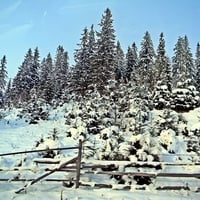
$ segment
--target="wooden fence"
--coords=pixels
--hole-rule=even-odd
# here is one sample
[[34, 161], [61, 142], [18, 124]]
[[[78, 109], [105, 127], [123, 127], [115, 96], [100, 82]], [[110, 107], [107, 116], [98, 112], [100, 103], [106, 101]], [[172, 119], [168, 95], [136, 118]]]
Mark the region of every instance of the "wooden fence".
[[[21, 154], [25, 154], [39, 152], [47, 151], [62, 150], [72, 150], [77, 149], [78, 151], [78, 155], [73, 158], [66, 161], [64, 161], [61, 163], [60, 163], [57, 161], [51, 161], [43, 159], [36, 159], [35, 162], [38, 163], [53, 164], [57, 164], [57, 166], [55, 168], [47, 170], [48, 172], [45, 173], [38, 177], [34, 179], [14, 179], [11, 181], [27, 181], [29, 180], [30, 182], [26, 184], [21, 188], [16, 191], [16, 193], [19, 193], [27, 190], [27, 188], [43, 179], [52, 174], [58, 171], [66, 171], [66, 168], [70, 169], [70, 168], [76, 173], [74, 181], [75, 181], [75, 187], [78, 188], [80, 183], [80, 170], [81, 166], [82, 148], [82, 142], [80, 139], [77, 147], [56, 148], [48, 149], [32, 150], [28, 151], [24, 151], [8, 153], [0, 154], [0, 156], [5, 156]], [[62, 180], [54, 179], [46, 179], [46, 181], [60, 181]], [[0, 179], [0, 181], [9, 181], [9, 179]], [[69, 164], [73, 164], [74, 162], [75, 166], [68, 166]], [[61, 181], [65, 181], [67, 180], [63, 180]], [[75, 167], [75, 171], [74, 169]]]
[[[124, 169], [128, 167], [141, 168], [155, 168], [155, 172], [151, 172], [127, 171], [123, 171], [119, 170], [119, 165], [120, 161], [114, 162], [116, 161], [100, 161], [101, 165], [94, 162], [90, 162], [86, 160], [86, 162], [82, 162], [82, 158], [83, 148], [82, 142], [80, 139], [78, 146], [74, 147], [58, 148], [48, 149], [48, 150], [74, 150], [78, 150], [78, 155], [68, 160], [62, 162], [52, 159], [51, 161], [43, 159], [37, 159], [33, 160], [37, 163], [50, 164], [56, 164], [56, 168], [45, 168], [45, 173], [33, 179], [14, 179], [10, 181], [30, 181], [26, 184], [23, 187], [16, 191], [16, 193], [21, 193], [19, 192], [25, 191], [32, 185], [36, 183], [41, 180], [48, 181], [60, 181], [64, 182], [68, 180], [64, 179], [56, 178], [58, 179], [45, 178], [52, 174], [59, 171], [62, 172], [73, 172], [75, 173], [73, 181], [75, 182], [75, 188], [79, 188], [79, 186], [92, 186], [88, 184], [80, 181], [80, 176], [87, 174], [117, 176], [145, 177], [152, 179], [159, 177], [180, 178], [196, 178], [200, 179], [200, 173], [192, 173], [162, 172], [162, 168], [165, 164], [165, 166], [179, 166], [196, 165], [189, 163], [183, 163], [177, 164], [173, 163], [153, 162], [155, 163], [141, 162], [137, 162], [121, 161], [120, 167], [122, 165]], [[6, 156], [11, 155], [33, 153], [38, 152], [47, 151], [47, 149], [40, 149], [40, 150], [23, 151], [19, 152], [8, 153], [0, 154], [0, 156]], [[160, 190], [164, 189], [168, 190], [171, 189], [175, 190], [182, 189], [188, 190], [188, 187], [184, 186], [178, 187], [180, 186], [167, 186], [163, 187], [159, 187], [154, 189]], [[100, 183], [94, 183], [92, 187], [101, 187], [112, 188], [112, 184]], [[0, 178], [0, 181], [7, 181], [10, 179], [4, 179]], [[124, 189], [129, 189], [132, 187], [126, 185]], [[196, 163], [198, 166], [200, 163]]]

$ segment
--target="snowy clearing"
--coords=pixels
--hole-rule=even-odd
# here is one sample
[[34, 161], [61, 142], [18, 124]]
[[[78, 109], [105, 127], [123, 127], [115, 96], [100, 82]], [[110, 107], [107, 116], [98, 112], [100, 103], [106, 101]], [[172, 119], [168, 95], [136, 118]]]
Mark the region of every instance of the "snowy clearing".
[[[131, 189], [122, 189], [126, 187], [126, 182], [131, 180], [127, 177], [123, 177], [125, 181], [125, 185], [120, 185], [115, 180], [110, 178], [110, 175], [92, 174], [87, 174], [86, 170], [82, 170], [81, 179], [79, 180], [89, 186], [81, 186], [77, 189], [73, 186], [69, 188], [64, 187], [62, 182], [53, 182], [41, 181], [27, 188], [27, 191], [19, 194], [14, 193], [28, 182], [27, 181], [21, 182], [12, 181], [13, 178], [17, 176], [24, 179], [35, 178], [45, 172], [38, 170], [38, 167], [34, 161], [42, 162], [45, 158], [40, 158], [37, 152], [32, 154], [16, 155], [0, 157], [0, 164], [1, 168], [0, 175], [0, 179], [10, 179], [6, 182], [0, 182], [0, 189], [1, 199], [10, 200], [10, 199], [29, 200], [39, 199], [39, 198], [51, 200], [60, 199], [110, 199], [137, 199], [146, 200], [167, 199], [171, 198], [175, 200], [186, 199], [191, 199], [195, 200], [199, 199], [200, 180], [196, 178], [177, 178], [158, 177], [149, 185], [137, 185], [135, 181], [132, 181]], [[35, 149], [42, 149], [47, 147], [52, 148], [59, 148], [77, 146], [79, 135], [79, 129], [84, 130], [84, 125], [82, 121], [78, 121], [79, 125], [77, 129], [65, 124], [64, 113], [67, 109], [71, 111], [72, 106], [68, 105], [64, 105], [58, 109], [50, 111], [49, 120], [40, 120], [38, 124], [28, 124], [25, 118], [18, 119], [17, 114], [20, 110], [14, 110], [10, 113], [6, 113], [6, 117], [0, 121], [0, 135], [1, 133], [0, 150], [1, 154], [9, 152], [23, 151]], [[174, 173], [200, 173], [199, 166], [194, 164], [199, 162], [198, 157], [192, 153], [185, 152], [185, 138], [182, 136], [175, 136], [173, 131], [169, 132], [163, 131], [157, 140], [161, 143], [168, 144], [169, 148], [175, 151], [175, 154], [168, 153], [164, 148], [159, 150], [160, 147], [154, 147], [158, 151], [164, 153], [161, 157], [163, 162], [168, 165], [157, 171], [153, 169], [141, 167], [131, 167], [124, 169], [124, 165], [131, 163], [128, 161], [102, 161], [84, 157], [83, 160], [84, 163], [100, 165], [107, 163], [116, 165], [121, 172], [140, 172], [157, 173], [161, 172]], [[188, 130], [194, 131], [193, 124], [198, 124], [199, 109], [197, 109], [183, 115], [188, 122]], [[77, 154], [77, 151], [71, 150], [69, 151], [62, 151], [61, 155], [56, 155], [53, 160], [56, 162], [72, 157]], [[138, 162], [135, 156], [132, 161], [138, 164], [158, 165], [159, 162], [153, 162], [149, 155], [145, 155], [141, 148], [138, 158], [144, 156], [149, 158], [144, 162]], [[189, 190], [154, 190], [158, 187], [178, 186], [189, 187]], [[143, 148], [153, 139], [151, 137], [145, 139], [140, 135], [132, 137], [130, 141], [135, 142], [144, 140]], [[101, 184], [111, 184], [112, 189], [94, 188], [95, 182]], [[64, 179], [69, 178], [67, 173], [58, 173], [52, 175], [52, 178], [59, 178]], [[106, 134], [110, 134], [112, 130], [117, 131], [116, 127], [111, 127], [111, 129], [107, 128], [100, 133], [103, 138]], [[126, 154], [129, 147], [124, 143], [121, 150]], [[161, 111], [154, 111], [153, 118], [159, 118]], [[59, 133], [56, 135], [57, 139], [51, 137], [54, 129]], [[73, 132], [72, 137], [66, 137], [68, 130]], [[93, 137], [92, 135], [85, 145], [91, 144]], [[36, 145], [41, 139], [45, 140], [37, 148]], [[42, 164], [38, 164], [43, 170], [47, 167]], [[101, 144], [96, 141], [96, 145], [100, 148], [104, 143]], [[52, 168], [58, 164], [55, 163], [50, 166]], [[19, 171], [11, 171], [19, 167]], [[51, 159], [46, 158], [46, 161], [51, 162]], [[102, 172], [97, 167], [97, 172]], [[97, 149], [96, 153], [100, 153]], [[178, 166], [173, 166], [175, 164]]]

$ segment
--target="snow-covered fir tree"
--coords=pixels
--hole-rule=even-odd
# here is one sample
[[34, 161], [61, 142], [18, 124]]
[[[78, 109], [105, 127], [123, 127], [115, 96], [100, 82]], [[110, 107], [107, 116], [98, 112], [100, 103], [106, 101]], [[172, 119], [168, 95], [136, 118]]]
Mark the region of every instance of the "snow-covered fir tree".
[[131, 47], [129, 45], [126, 55], [126, 59], [125, 72], [125, 76], [127, 81], [132, 81], [130, 80], [136, 81], [137, 73], [136, 71], [138, 66], [138, 57], [137, 48], [135, 43], [133, 43]]
[[3, 103], [3, 96], [4, 94], [7, 81], [6, 82], [7, 76], [7, 70], [6, 66], [7, 62], [5, 54], [1, 60], [0, 67], [0, 105], [4, 104]]
[[166, 55], [165, 44], [164, 36], [162, 32], [160, 35], [159, 43], [156, 56], [155, 63], [155, 70], [156, 84], [154, 87], [154, 93], [153, 98], [154, 106], [157, 110], [158, 109], [168, 108], [170, 103], [170, 99], [172, 87], [171, 72], [171, 67], [169, 59]]
[[195, 67], [197, 71], [196, 78], [196, 80], [197, 90], [200, 91], [200, 43], [197, 43], [196, 51], [195, 58]]
[[[81, 33], [80, 44], [78, 44], [78, 46], [79, 48], [75, 50], [74, 57], [75, 62], [75, 66], [73, 70], [73, 81], [71, 86], [69, 87], [73, 87], [75, 91], [83, 96], [85, 95], [89, 85], [92, 83], [91, 80], [91, 64], [90, 51], [92, 57], [93, 49], [92, 44], [89, 44], [89, 35], [87, 27], [85, 27], [82, 34]], [[92, 43], [94, 42], [91, 34], [90, 41]]]
[[55, 61], [54, 68], [54, 93], [55, 99], [60, 99], [64, 90], [66, 86], [68, 71], [69, 66], [68, 59], [68, 52], [64, 50], [63, 46], [59, 45], [57, 49]]
[[88, 44], [89, 60], [89, 66], [92, 66], [93, 60], [95, 55], [96, 45], [96, 41], [95, 34], [94, 25], [92, 24], [89, 31], [88, 36]]
[[31, 97], [30, 94], [31, 88], [32, 90], [35, 85], [35, 74], [33, 73], [36, 73], [34, 66], [34, 62], [33, 55], [31, 47], [26, 54], [23, 62], [19, 68], [17, 74], [13, 80], [12, 87], [12, 97], [15, 102], [15, 104], [27, 102]]
[[171, 96], [172, 100], [171, 99], [170, 105], [172, 109], [177, 111], [178, 112], [187, 112], [191, 110], [192, 110], [200, 105], [200, 101], [199, 92], [197, 91], [192, 79], [188, 79], [183, 82], [178, 82], [176, 88], [173, 88]]
[[152, 91], [154, 87], [155, 83], [154, 69], [154, 65], [155, 53], [152, 40], [151, 39], [150, 33], [147, 31], [146, 32], [141, 43], [141, 48], [139, 53], [138, 74], [139, 77], [138, 84], [142, 86], [148, 91]]
[[194, 68], [194, 65], [191, 51], [189, 46], [189, 42], [188, 41], [187, 36], [183, 37], [179, 37], [174, 49], [174, 55], [172, 59], [172, 72], [173, 86], [176, 87], [178, 82], [183, 82], [187, 80], [187, 79], [191, 79], [194, 83], [195, 81], [195, 76], [196, 72]]
[[188, 71], [188, 73], [189, 75], [185, 78], [190, 79], [191, 79], [193, 84], [195, 85], [196, 83], [196, 74], [197, 72], [194, 64], [194, 60], [193, 57], [189, 43], [188, 37], [185, 34], [184, 38], [184, 42], [185, 56], [185, 65]]
[[155, 62], [155, 69], [156, 83], [157, 81], [161, 81], [164, 83], [162, 84], [167, 84], [169, 80], [168, 80], [167, 76], [168, 66], [170, 65], [169, 62], [169, 61], [166, 55], [165, 45], [164, 34], [162, 33], [161, 32], [160, 36], [158, 48], [157, 47], [157, 52]]
[[39, 97], [45, 101], [47, 103], [51, 103], [52, 100], [54, 96], [54, 84], [53, 67], [53, 62], [52, 57], [50, 53], [48, 53], [47, 57], [42, 60], [41, 65], [40, 80], [39, 93]]
[[111, 11], [108, 7], [104, 12], [100, 24], [100, 31], [95, 35], [97, 35], [97, 39], [96, 44], [97, 45], [93, 64], [93, 81], [96, 85], [97, 90], [101, 93], [103, 93], [105, 89], [105, 86], [110, 82], [108, 81], [113, 80], [115, 75], [114, 70], [115, 60], [114, 56], [115, 48], [115, 31], [113, 27], [113, 21]]
[[37, 46], [34, 51], [33, 60], [33, 69], [32, 74], [33, 72], [32, 78], [34, 82], [34, 87], [37, 88], [38, 86], [39, 80], [40, 64], [40, 54]]
[[118, 82], [119, 81], [123, 78], [125, 80], [126, 80], [125, 77], [125, 62], [124, 53], [121, 47], [121, 45], [119, 41], [117, 41], [117, 43], [115, 53], [115, 78]]
[[9, 108], [11, 105], [11, 90], [12, 84], [11, 77], [8, 82], [5, 90], [4, 99], [4, 105]]

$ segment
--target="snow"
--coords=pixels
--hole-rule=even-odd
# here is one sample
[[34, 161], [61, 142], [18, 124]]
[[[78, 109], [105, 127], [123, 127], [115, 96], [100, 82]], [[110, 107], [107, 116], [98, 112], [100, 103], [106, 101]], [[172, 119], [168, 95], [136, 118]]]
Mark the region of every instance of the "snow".
[[[136, 167], [124, 168], [124, 166], [130, 163], [144, 164], [148, 163], [156, 166], [159, 162], [155, 162], [153, 155], [159, 155], [161, 163], [182, 164], [184, 163], [189, 165], [174, 166], [166, 165], [161, 172], [200, 173], [199, 165], [191, 165], [200, 161], [197, 155], [192, 152], [186, 152], [186, 137], [183, 135], [176, 135], [175, 130], [169, 128], [161, 130], [157, 137], [151, 137], [150, 133], [134, 135], [129, 128], [136, 122], [130, 117], [123, 118], [123, 122], [127, 126], [124, 133], [119, 131], [119, 127], [114, 125], [103, 125], [98, 135], [87, 134], [86, 139], [83, 135], [87, 133], [86, 125], [87, 121], [92, 121], [94, 116], [99, 114], [99, 118], [107, 112], [99, 107], [99, 112], [92, 110], [88, 114], [91, 118], [84, 120], [80, 117], [83, 113], [79, 106], [70, 102], [53, 109], [49, 108], [49, 115], [48, 120], [39, 120], [38, 124], [29, 124], [26, 117], [21, 115], [21, 109], [14, 109], [6, 111], [2, 111], [5, 116], [0, 121], [0, 154], [11, 152], [42, 149], [77, 146], [80, 135], [85, 142], [85, 146], [96, 147], [97, 149], [93, 158], [90, 157], [94, 152], [91, 150], [83, 150], [87, 153], [90, 158], [84, 157], [82, 162], [93, 164], [113, 164], [118, 167], [120, 172], [126, 171], [156, 173], [160, 172], [150, 168]], [[21, 178], [35, 178], [43, 173], [46, 166], [43, 164], [38, 164], [41, 168], [40, 170], [34, 161], [41, 162], [51, 162], [52, 158], [41, 158], [39, 153], [32, 153], [32, 154], [4, 156], [0, 157], [0, 164], [2, 171], [0, 171], [0, 178], [9, 178], [8, 182], [0, 182], [0, 195], [1, 199], [10, 200], [10, 199], [23, 200], [27, 199], [32, 200], [41, 198], [50, 200], [61, 199], [92, 199], [139, 199], [143, 200], [170, 199], [199, 199], [199, 192], [200, 184], [199, 179], [191, 178], [174, 178], [158, 177], [149, 185], [144, 185], [145, 190], [138, 189], [140, 186], [135, 181], [130, 190], [123, 189], [127, 184], [117, 184], [116, 180], [112, 179], [107, 175], [97, 174], [88, 175], [84, 170], [81, 176], [81, 180], [91, 186], [82, 186], [78, 189], [64, 187], [61, 182], [52, 182], [42, 181], [30, 186], [25, 193], [15, 194], [15, 191], [24, 186], [29, 181], [21, 182], [17, 182], [11, 181], [18, 176]], [[167, 120], [163, 118], [163, 111], [153, 110], [152, 117], [153, 121], [160, 120], [161, 124], [172, 122], [175, 118], [175, 123], [184, 130], [186, 126], [191, 135], [196, 129], [200, 130], [199, 119], [200, 107], [183, 114], [186, 124], [181, 124], [178, 120], [178, 115], [175, 111]], [[114, 154], [116, 151], [125, 157], [130, 159], [130, 161], [107, 161], [95, 160], [95, 158], [99, 158], [110, 152]], [[53, 160], [63, 162], [77, 155], [77, 151], [73, 150], [67, 151], [63, 150], [59, 155], [57, 151]], [[163, 191], [155, 190], [156, 187], [169, 185], [176, 186], [188, 185], [191, 190], [189, 191], [182, 190], [178, 191]], [[96, 181], [113, 185], [111, 189], [96, 189], [94, 186]], [[63, 178], [69, 178], [71, 174], [58, 173], [50, 177]], [[136, 153], [132, 155], [130, 151], [133, 145], [139, 142], [140, 148], [135, 149]], [[70, 124], [66, 124], [66, 118], [72, 113], [77, 119], [71, 119]], [[53, 163], [47, 168], [52, 169], [60, 165]], [[111, 119], [106, 117], [101, 121], [106, 124]], [[117, 141], [118, 136], [122, 137], [122, 142], [118, 145]], [[132, 105], [130, 112], [135, 114], [136, 110]], [[130, 180], [128, 176], [123, 176], [125, 182]], [[19, 171], [12, 171], [15, 167]], [[89, 101], [86, 107], [90, 108]], [[102, 172], [98, 168], [96, 172]], [[67, 136], [71, 132], [71, 137]], [[103, 139], [106, 134], [107, 139]], [[54, 132], [56, 136], [53, 136]]]

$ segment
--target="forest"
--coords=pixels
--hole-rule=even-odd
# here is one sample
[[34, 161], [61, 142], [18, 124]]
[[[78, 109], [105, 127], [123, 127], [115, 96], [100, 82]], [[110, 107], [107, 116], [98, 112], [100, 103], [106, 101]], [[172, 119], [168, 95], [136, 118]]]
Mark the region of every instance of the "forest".
[[[40, 58], [40, 52], [38, 46], [34, 49], [29, 48], [14, 78], [9, 80], [8, 76], [6, 55], [2, 57], [0, 64], [0, 107], [1, 153], [17, 151], [44, 149], [61, 148], [76, 146], [78, 141], [83, 141], [82, 163], [92, 162], [98, 164], [104, 161], [117, 163], [117, 168], [104, 169], [112, 172], [116, 170], [120, 172], [139, 172], [172, 173], [187, 173], [187, 177], [172, 177], [164, 179], [149, 178], [125, 175], [126, 176], [108, 175], [101, 179], [95, 172], [93, 177], [84, 173], [81, 178], [93, 186], [93, 180], [111, 183], [113, 189], [122, 185], [126, 186], [145, 185], [150, 186], [147, 191], [151, 191], [158, 186], [180, 186], [185, 190], [186, 199], [189, 195], [197, 196], [200, 190], [198, 179], [191, 177], [196, 173], [199, 178], [200, 146], [199, 140], [200, 134], [200, 43], [197, 41], [196, 54], [192, 53], [187, 35], [179, 36], [173, 50], [173, 56], [169, 57], [166, 51], [165, 36], [161, 31], [157, 48], [154, 47], [149, 31], [145, 31], [139, 49], [134, 41], [124, 53], [120, 41], [116, 40], [116, 31], [113, 25], [113, 17], [111, 11], [108, 7], [103, 13], [99, 26], [99, 30], [95, 30], [93, 23], [89, 28], [85, 27], [82, 32], [77, 47], [74, 51], [74, 66], [70, 65], [68, 53], [61, 44], [57, 47], [55, 57], [50, 53], [44, 58]], [[31, 156], [26, 155], [20, 159], [16, 157], [0, 159], [0, 165], [8, 168], [13, 167], [28, 167], [34, 171], [36, 166], [33, 162], [34, 158], [63, 159], [75, 154], [60, 151], [53, 151], [48, 154], [35, 154]], [[122, 162], [129, 162], [127, 169], [118, 163]], [[130, 200], [135, 194], [135, 188], [130, 194]], [[27, 179], [27, 173], [20, 171], [20, 176], [25, 175]], [[171, 193], [174, 199], [176, 193], [173, 189]], [[7, 178], [8, 174], [3, 172], [2, 176]], [[163, 198], [163, 193], [159, 193], [158, 197]], [[15, 173], [11, 172], [10, 181]], [[36, 190], [36, 194], [44, 185]], [[52, 195], [52, 188], [50, 196], [45, 198], [49, 199]], [[8, 190], [2, 187], [4, 193]], [[136, 164], [134, 168], [130, 163]], [[149, 193], [144, 194], [149, 198]], [[43, 196], [45, 190], [41, 190]], [[67, 190], [68, 193], [74, 190]], [[88, 193], [89, 189], [83, 192]], [[159, 168], [155, 167], [159, 164]]]
[[122, 88], [132, 90], [132, 94], [142, 99], [148, 99], [150, 105], [158, 109], [170, 108], [181, 112], [190, 110], [199, 106], [199, 102], [198, 93], [200, 89], [200, 44], [197, 43], [195, 58], [192, 55], [187, 36], [180, 36], [177, 41], [174, 47], [174, 55], [170, 59], [165, 49], [165, 44], [164, 33], [160, 33], [159, 44], [155, 51], [150, 33], [146, 31], [142, 40], [141, 45], [139, 50], [134, 42], [130, 45], [125, 54], [121, 46], [120, 41], [116, 41], [115, 30], [113, 26], [113, 21], [111, 11], [108, 7], [104, 12], [100, 22], [98, 31], [94, 30], [94, 26], [84, 28], [80, 38], [80, 42], [74, 52], [74, 57], [75, 65], [70, 67], [69, 62], [68, 53], [61, 44], [57, 47], [55, 59], [49, 54], [40, 61], [40, 54], [37, 46], [33, 51], [30, 47], [27, 52], [22, 63], [19, 67], [16, 76], [11, 80], [7, 81], [6, 56], [1, 59], [0, 72], [0, 91], [1, 107], [23, 107], [31, 103], [37, 104], [42, 103], [53, 104], [67, 101], [71, 99], [81, 100], [89, 98], [93, 95], [108, 96], [114, 93], [114, 97], [115, 101]]

